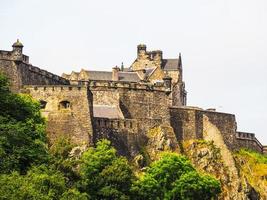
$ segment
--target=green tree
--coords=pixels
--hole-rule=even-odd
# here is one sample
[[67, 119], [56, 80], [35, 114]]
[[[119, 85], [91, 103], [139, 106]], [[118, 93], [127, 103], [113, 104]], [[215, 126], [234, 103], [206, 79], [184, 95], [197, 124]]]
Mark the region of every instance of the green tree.
[[0, 74], [0, 158], [1, 156], [0, 165], [0, 173], [9, 173], [15, 170], [21, 173], [25, 173], [30, 166], [34, 164], [40, 164], [48, 160], [48, 154], [46, 144], [45, 126], [44, 120], [41, 116], [39, 103], [28, 96], [15, 94], [11, 93], [8, 88], [8, 81], [4, 76]]
[[172, 200], [176, 199], [183, 200], [206, 199], [210, 199], [218, 195], [220, 191], [220, 183], [215, 179], [209, 176], [205, 176], [198, 174], [191, 164], [187, 158], [183, 156], [179, 156], [173, 153], [167, 153], [169, 154], [164, 154], [160, 160], [153, 163], [151, 165], [147, 170], [143, 177], [142, 177], [134, 183], [131, 190], [133, 199], [160, 199]]
[[74, 186], [74, 185], [80, 178], [79, 174], [77, 170], [79, 162], [79, 158], [75, 158], [71, 159], [69, 155], [74, 146], [70, 141], [68, 138], [63, 137], [59, 137], [52, 145], [49, 149], [50, 157], [51, 155], [50, 162], [50, 167], [51, 167], [62, 172], [66, 178], [67, 184], [70, 187]]
[[116, 156], [116, 150], [112, 147], [110, 142], [106, 140], [102, 140], [97, 143], [96, 148], [89, 148], [84, 154], [82, 158], [81, 165], [81, 175], [82, 179], [81, 184], [82, 190], [87, 192], [94, 199], [130, 199], [128, 197], [132, 181], [134, 176], [130, 167], [126, 159], [121, 157]]
[[63, 200], [74, 199], [83, 199], [81, 200], [89, 199], [89, 196], [85, 193], [80, 193], [77, 189], [73, 188], [69, 189], [66, 185], [64, 174], [59, 171], [50, 168], [44, 165], [40, 165], [42, 166], [34, 167], [25, 175], [19, 175], [16, 171], [10, 174], [6, 174], [0, 175], [0, 200], [33, 200], [37, 199], [40, 200], [55, 200], [59, 199]]
[[169, 195], [169, 199], [196, 200], [201, 198], [202, 200], [206, 200], [215, 199], [217, 195], [221, 192], [220, 183], [215, 179], [207, 175], [202, 175], [196, 172], [197, 171], [193, 171], [182, 175], [178, 180], [174, 182], [172, 191], [171, 191]]

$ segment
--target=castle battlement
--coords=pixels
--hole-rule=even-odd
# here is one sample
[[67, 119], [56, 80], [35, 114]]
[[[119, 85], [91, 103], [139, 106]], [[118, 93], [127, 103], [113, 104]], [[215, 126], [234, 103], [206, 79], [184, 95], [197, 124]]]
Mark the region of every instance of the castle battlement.
[[44, 70], [32, 65], [28, 65], [28, 67], [29, 71], [40, 75], [47, 78], [54, 80], [56, 82], [58, 82], [63, 83], [68, 85], [69, 83], [69, 81], [64, 78], [54, 74], [45, 70]]
[[57, 91], [55, 92], [62, 91], [76, 91], [87, 90], [89, 89], [85, 86], [71, 85], [24, 85], [22, 90], [40, 91]]
[[162, 92], [169, 92], [169, 91], [164, 85], [164, 83], [150, 84], [152, 83], [141, 83], [131, 82], [113, 81], [102, 81], [96, 80], [98, 81], [91, 80], [90, 81], [82, 82], [77, 83], [79, 84], [83, 84], [87, 85], [93, 90], [97, 88], [117, 89], [139, 90], [151, 91], [151, 92], [155, 91]]
[[138, 129], [138, 125], [137, 120], [133, 119], [115, 119], [99, 118], [95, 118], [95, 122], [94, 124], [96, 128], [103, 128], [120, 129], [127, 129], [129, 131], [137, 131]]
[[19, 57], [21, 58], [19, 58], [14, 55], [14, 51], [8, 51], [0, 50], [0, 60], [5, 60], [18, 61], [25, 62], [23, 63], [29, 64], [29, 56], [23, 54]]

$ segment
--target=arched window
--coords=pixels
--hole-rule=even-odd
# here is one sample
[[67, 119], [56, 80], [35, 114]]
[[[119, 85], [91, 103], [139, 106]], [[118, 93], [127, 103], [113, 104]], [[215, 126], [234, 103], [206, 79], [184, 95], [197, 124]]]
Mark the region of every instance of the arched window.
[[70, 109], [71, 107], [71, 105], [69, 101], [61, 101], [59, 104], [59, 109]]
[[45, 109], [47, 104], [47, 102], [43, 100], [38, 101], [40, 102], [40, 107], [41, 109]]

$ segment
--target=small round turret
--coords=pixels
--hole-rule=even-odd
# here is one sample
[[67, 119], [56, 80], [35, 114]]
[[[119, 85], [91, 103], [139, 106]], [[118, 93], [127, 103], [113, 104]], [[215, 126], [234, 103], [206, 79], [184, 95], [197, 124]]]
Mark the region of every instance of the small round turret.
[[23, 48], [24, 46], [23, 45], [19, 40], [18, 38], [17, 41], [11, 46], [14, 48], [18, 47]]
[[22, 52], [23, 54], [23, 45], [19, 40], [18, 38], [17, 41], [12, 45], [13, 49], [12, 53], [13, 55], [13, 59], [18, 61], [22, 61], [23, 57]]

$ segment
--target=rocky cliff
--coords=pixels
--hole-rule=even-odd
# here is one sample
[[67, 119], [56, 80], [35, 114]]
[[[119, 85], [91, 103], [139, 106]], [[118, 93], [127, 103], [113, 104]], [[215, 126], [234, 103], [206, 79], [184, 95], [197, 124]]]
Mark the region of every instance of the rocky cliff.
[[147, 143], [140, 152], [140, 154], [135, 157], [134, 162], [141, 169], [151, 162], [158, 159], [159, 155], [163, 152], [170, 151], [185, 155], [190, 159], [196, 169], [203, 173], [209, 174], [217, 178], [221, 182], [222, 192], [219, 199], [226, 200], [256, 200], [258, 199], [263, 200], [267, 199], [267, 157], [255, 152], [247, 150], [242, 150], [238, 152], [231, 152], [225, 144], [221, 135], [217, 132], [215, 127], [207, 125], [203, 140], [190, 140], [179, 143], [176, 138], [172, 128], [165, 125], [163, 125], [149, 130], [147, 134], [148, 138], [149, 138]]

